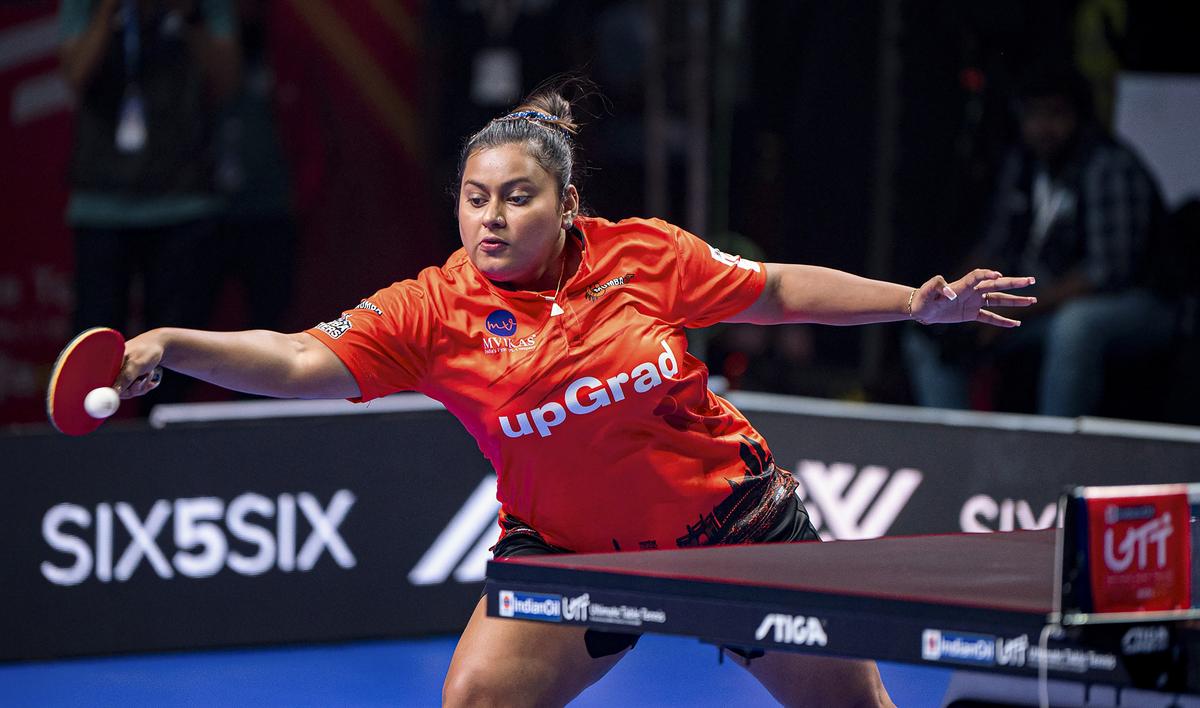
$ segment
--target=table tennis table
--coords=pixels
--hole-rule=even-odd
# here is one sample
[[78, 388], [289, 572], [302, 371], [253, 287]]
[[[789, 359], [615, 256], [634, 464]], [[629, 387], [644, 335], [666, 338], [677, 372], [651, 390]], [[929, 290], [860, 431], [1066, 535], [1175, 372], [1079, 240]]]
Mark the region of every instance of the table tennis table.
[[955, 534], [816, 543], [749, 545], [635, 552], [522, 557], [489, 562], [486, 591], [489, 616], [559, 623], [618, 632], [648, 632], [690, 636], [715, 645], [791, 651], [1037, 676], [1040, 669], [1051, 678], [1091, 683], [1196, 693], [1196, 624], [1158, 616], [1121, 622], [1062, 627], [1053, 624], [1055, 588], [1055, 529], [987, 534]]

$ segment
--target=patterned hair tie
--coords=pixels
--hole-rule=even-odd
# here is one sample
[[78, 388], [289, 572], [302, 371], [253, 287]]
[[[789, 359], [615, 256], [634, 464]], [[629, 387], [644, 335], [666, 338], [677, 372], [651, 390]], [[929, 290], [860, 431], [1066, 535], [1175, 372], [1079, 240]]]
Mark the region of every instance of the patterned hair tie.
[[505, 121], [522, 119], [552, 124], [560, 119], [559, 116], [550, 115], [536, 110], [526, 110], [522, 111], [518, 111], [496, 119]]

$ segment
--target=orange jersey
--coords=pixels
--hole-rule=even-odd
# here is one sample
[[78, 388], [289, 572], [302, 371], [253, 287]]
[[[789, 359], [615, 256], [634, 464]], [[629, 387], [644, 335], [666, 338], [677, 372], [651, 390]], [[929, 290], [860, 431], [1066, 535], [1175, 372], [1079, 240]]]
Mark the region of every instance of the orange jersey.
[[416, 277], [384, 288], [338, 319], [309, 330], [344, 362], [358, 383], [363, 401], [402, 390], [417, 390], [444, 404], [466, 427], [497, 472], [502, 513], [524, 520], [551, 544], [578, 552], [694, 545], [722, 524], [741, 502], [730, 498], [744, 475], [761, 473], [771, 460], [765, 441], [730, 403], [708, 391], [706, 366], [688, 353], [684, 327], [704, 327], [727, 319], [756, 302], [767, 276], [763, 265], [725, 254], [683, 230], [659, 220], [629, 219], [616, 223], [589, 217], [574, 222], [582, 235], [583, 255], [578, 271], [556, 294], [503, 290], [481, 275], [461, 248], [441, 268], [427, 268]]

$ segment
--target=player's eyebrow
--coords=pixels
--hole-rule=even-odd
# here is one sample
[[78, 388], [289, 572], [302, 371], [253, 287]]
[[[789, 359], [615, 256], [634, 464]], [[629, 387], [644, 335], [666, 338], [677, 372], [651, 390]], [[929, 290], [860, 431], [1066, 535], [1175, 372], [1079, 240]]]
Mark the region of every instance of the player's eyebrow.
[[[499, 191], [504, 191], [516, 185], [525, 185], [532, 186], [536, 183], [529, 177], [525, 176], [520, 176], [505, 181], [499, 185]], [[489, 191], [489, 186], [476, 180], [468, 179], [463, 182], [466, 185], [474, 186], [484, 191]]]

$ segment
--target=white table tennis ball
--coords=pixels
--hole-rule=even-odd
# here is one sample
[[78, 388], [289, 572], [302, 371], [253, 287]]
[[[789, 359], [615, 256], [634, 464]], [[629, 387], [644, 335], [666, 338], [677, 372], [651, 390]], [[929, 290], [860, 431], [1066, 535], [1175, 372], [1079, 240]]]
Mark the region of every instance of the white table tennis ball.
[[87, 414], [93, 418], [102, 419], [111, 416], [119, 408], [119, 397], [116, 391], [110, 387], [100, 387], [89, 392], [84, 399], [84, 408]]

